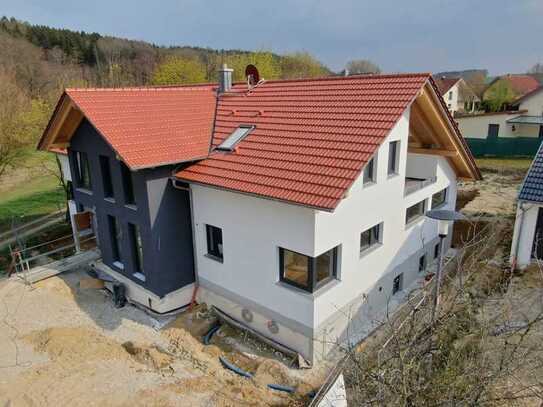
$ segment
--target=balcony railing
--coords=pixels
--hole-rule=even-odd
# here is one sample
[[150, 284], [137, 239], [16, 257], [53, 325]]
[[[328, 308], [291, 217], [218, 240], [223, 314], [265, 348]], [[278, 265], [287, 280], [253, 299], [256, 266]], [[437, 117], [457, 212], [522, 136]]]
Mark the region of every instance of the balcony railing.
[[405, 180], [404, 197], [436, 182], [437, 177], [433, 177], [425, 179], [412, 178], [406, 177]]

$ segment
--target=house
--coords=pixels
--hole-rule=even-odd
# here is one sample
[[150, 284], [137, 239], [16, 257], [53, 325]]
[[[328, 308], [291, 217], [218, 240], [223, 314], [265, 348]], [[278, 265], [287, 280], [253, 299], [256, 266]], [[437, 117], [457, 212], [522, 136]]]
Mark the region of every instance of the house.
[[442, 77], [434, 80], [451, 114], [471, 112], [478, 110], [480, 99], [462, 77], [453, 78]]
[[103, 259], [96, 267], [126, 285], [128, 297], [161, 313], [185, 305], [196, 297], [260, 334], [295, 351], [311, 362], [326, 355], [335, 341], [349, 340], [385, 312], [390, 304], [400, 302], [410, 286], [421, 279], [439, 253], [437, 224], [423, 215], [429, 208], [455, 208], [457, 179], [480, 179], [480, 172], [429, 74], [407, 74], [337, 77], [314, 79], [259, 81], [257, 85], [231, 84], [231, 69], [222, 68], [218, 85], [123, 89], [69, 89], [63, 94], [39, 145], [40, 149], [65, 148], [74, 182], [73, 208], [92, 213]]
[[513, 100], [517, 99], [531, 92], [540, 86], [540, 82], [534, 76], [525, 74], [506, 74], [508, 75], [499, 76], [493, 79], [489, 84], [483, 93], [483, 100], [491, 99], [497, 95]]
[[507, 111], [457, 115], [455, 119], [462, 134], [465, 138], [475, 156], [491, 155], [500, 156], [532, 156], [536, 153], [543, 138], [543, 86], [539, 86], [528, 93], [512, 102]]
[[543, 149], [540, 147], [530, 167], [524, 180], [519, 193], [510, 260], [513, 268], [518, 268], [522, 269], [529, 265], [535, 259], [543, 259]]

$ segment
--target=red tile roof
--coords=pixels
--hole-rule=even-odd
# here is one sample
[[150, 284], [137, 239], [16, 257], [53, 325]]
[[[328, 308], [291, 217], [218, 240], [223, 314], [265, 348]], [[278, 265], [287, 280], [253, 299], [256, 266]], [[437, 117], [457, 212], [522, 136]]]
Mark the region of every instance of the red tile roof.
[[539, 82], [534, 77], [527, 75], [511, 75], [502, 77], [503, 79], [508, 80], [513, 90], [517, 95], [521, 96], [526, 94], [534, 90], [540, 86]]
[[430, 74], [385, 75], [278, 81], [268, 81], [246, 94], [244, 85], [235, 86], [233, 91], [220, 97], [212, 145], [216, 146], [241, 124], [253, 124], [257, 127], [238, 144], [237, 152], [230, 153], [213, 152], [208, 158], [188, 166], [176, 173], [178, 179], [194, 182], [328, 210], [335, 208], [361, 171], [429, 78]]
[[461, 79], [459, 78], [434, 78], [434, 80], [438, 88], [440, 93], [442, 96], [453, 86]]
[[75, 104], [130, 168], [135, 169], [181, 162], [205, 157], [208, 153], [216, 102], [215, 84], [201, 86], [184, 86], [153, 88], [80, 89], [66, 89], [65, 93]]

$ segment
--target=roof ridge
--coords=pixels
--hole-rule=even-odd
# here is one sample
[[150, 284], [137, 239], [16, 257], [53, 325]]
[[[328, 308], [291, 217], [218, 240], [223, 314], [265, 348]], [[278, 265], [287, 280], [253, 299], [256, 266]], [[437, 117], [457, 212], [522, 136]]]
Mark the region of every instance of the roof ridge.
[[218, 85], [214, 83], [201, 83], [199, 84], [190, 84], [168, 85], [144, 86], [113, 87], [89, 87], [69, 88], [65, 88], [65, 92], [72, 91], [133, 91], [150, 90], [148, 91], [157, 90], [199, 90], [211, 88]]

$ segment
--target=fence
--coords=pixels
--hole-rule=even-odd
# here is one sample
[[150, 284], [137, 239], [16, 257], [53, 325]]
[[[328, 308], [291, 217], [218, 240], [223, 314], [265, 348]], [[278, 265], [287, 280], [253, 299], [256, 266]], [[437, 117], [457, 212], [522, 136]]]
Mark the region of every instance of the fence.
[[466, 141], [472, 153], [476, 157], [492, 156], [499, 157], [533, 157], [536, 153], [540, 145], [542, 139], [538, 138], [527, 137], [499, 138], [492, 139], [484, 138], [465, 138]]

